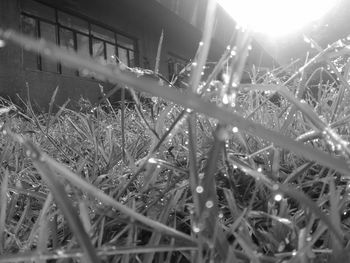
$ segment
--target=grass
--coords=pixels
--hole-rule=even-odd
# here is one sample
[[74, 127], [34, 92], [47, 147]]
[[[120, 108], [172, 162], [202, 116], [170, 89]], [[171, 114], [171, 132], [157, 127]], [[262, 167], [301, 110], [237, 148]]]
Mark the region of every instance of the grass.
[[[250, 40], [249, 32], [239, 32], [207, 78], [201, 77], [201, 70], [206, 62], [213, 26], [213, 8], [209, 5], [203, 38], [193, 62], [187, 91], [175, 89], [125, 67], [102, 65], [93, 60], [62, 49], [44, 41], [33, 40], [12, 31], [0, 31], [0, 36], [10, 43], [18, 44], [76, 68], [83, 66], [96, 73], [101, 80], [123, 84], [134, 96], [135, 104], [128, 108], [123, 101], [117, 109], [107, 100], [103, 106], [94, 107], [87, 102], [81, 111], [73, 111], [63, 106], [54, 114], [55, 90], [47, 114], [36, 114], [29, 99], [22, 110], [3, 99], [0, 113], [2, 123], [1, 154], [0, 262], [347, 262], [350, 255], [348, 250], [349, 234], [349, 109], [348, 62], [335, 54], [336, 48], [343, 57], [347, 46], [338, 42], [323, 50], [310, 39], [318, 54], [301, 65], [292, 64], [288, 70], [276, 69], [263, 75], [258, 68], [251, 70], [252, 84], [240, 84]], [[328, 71], [335, 81], [318, 83], [316, 95], [309, 83], [314, 83], [319, 71]], [[151, 112], [138, 99], [138, 91], [158, 98]], [[228, 70], [223, 81], [215, 80], [218, 73], [224, 68]], [[312, 69], [313, 62], [323, 63], [325, 68]]]

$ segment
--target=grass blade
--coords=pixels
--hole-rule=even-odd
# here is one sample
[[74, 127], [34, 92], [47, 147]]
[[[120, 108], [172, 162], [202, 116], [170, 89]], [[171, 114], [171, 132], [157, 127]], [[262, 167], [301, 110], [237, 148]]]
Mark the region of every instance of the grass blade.
[[7, 193], [8, 187], [9, 173], [7, 169], [5, 170], [1, 169], [4, 171], [4, 175], [2, 179], [1, 186], [1, 193], [0, 198], [1, 196], [0, 211], [0, 254], [3, 254], [5, 247], [4, 249], [5, 227], [6, 221], [7, 201]]
[[43, 156], [41, 152], [33, 143], [28, 140], [22, 141], [27, 150], [27, 154], [33, 159], [34, 165], [46, 182], [52, 193], [55, 200], [65, 216], [69, 224], [84, 252], [84, 256], [86, 261], [92, 263], [96, 263], [100, 262], [98, 257], [93, 246], [90, 241], [90, 239], [85, 230], [74, 207], [72, 206], [71, 202], [68, 197], [63, 186], [49, 166], [45, 161], [45, 157]]
[[[40, 167], [47, 169], [54, 170], [71, 183], [83, 191], [87, 192], [88, 194], [97, 198], [104, 202], [105, 204], [113, 207], [130, 217], [156, 230], [187, 241], [191, 243], [196, 243], [195, 239], [187, 235], [165, 225], [150, 219], [140, 214], [116, 201], [115, 199], [107, 195], [99, 189], [92, 185], [88, 183], [68, 169], [68, 168], [61, 164], [57, 162], [45, 154], [40, 151], [33, 143], [18, 136], [13, 134], [13, 138], [19, 142], [25, 145], [30, 151], [37, 155], [36, 159], [40, 157], [44, 163], [39, 163]], [[84, 232], [86, 236], [86, 232], [84, 231]], [[82, 227], [81, 225], [79, 229]], [[59, 192], [55, 193], [58, 194]]]

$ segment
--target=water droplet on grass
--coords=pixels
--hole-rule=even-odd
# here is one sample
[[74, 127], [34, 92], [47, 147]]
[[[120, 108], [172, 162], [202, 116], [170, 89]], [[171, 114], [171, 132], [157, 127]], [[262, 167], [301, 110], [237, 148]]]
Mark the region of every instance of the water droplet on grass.
[[151, 158], [147, 161], [150, 163], [157, 163], [156, 159], [155, 158]]
[[203, 193], [204, 189], [202, 186], [197, 186], [196, 188], [196, 192], [200, 194], [201, 193]]
[[283, 198], [284, 197], [280, 194], [276, 194], [274, 197], [274, 200], [278, 202], [280, 202]]
[[195, 233], [199, 233], [201, 230], [198, 226], [194, 225], [192, 228], [193, 232]]
[[209, 200], [205, 203], [206, 208], [210, 209], [210, 207], [211, 209], [214, 205], [213, 201]]

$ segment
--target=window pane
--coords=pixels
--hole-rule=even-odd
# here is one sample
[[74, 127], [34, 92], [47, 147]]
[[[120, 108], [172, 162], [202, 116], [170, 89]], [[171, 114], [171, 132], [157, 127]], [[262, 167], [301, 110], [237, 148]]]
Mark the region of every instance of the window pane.
[[[21, 18], [21, 23], [22, 33], [32, 37], [36, 37], [37, 35], [37, 28], [35, 19], [22, 15]], [[32, 52], [26, 51], [28, 50], [23, 49], [23, 64], [24, 68], [33, 69], [38, 69], [38, 58], [36, 54]]]
[[134, 47], [135, 45], [134, 40], [118, 34], [117, 37], [117, 44], [123, 47], [134, 50], [135, 49]]
[[[89, 45], [89, 40], [88, 36], [82, 35], [83, 34], [78, 34], [76, 35], [77, 39], [77, 52], [83, 56], [88, 57], [90, 56]], [[79, 69], [79, 75], [82, 76], [88, 76], [89, 74], [89, 72], [83, 68]]]
[[54, 9], [47, 6], [39, 3], [35, 1], [29, 0], [23, 0], [21, 1], [21, 5], [22, 11], [23, 11], [32, 15], [47, 19], [51, 21], [55, 21], [55, 14]]
[[133, 51], [129, 51], [129, 67], [134, 67], [136, 66], [135, 59], [135, 55]]
[[111, 41], [109, 42], [115, 43], [115, 41], [114, 32], [111, 31], [101, 27], [95, 25], [91, 25], [91, 32], [93, 36], [100, 38], [104, 40]]
[[97, 59], [101, 60], [99, 61], [105, 60], [104, 51], [104, 42], [100, 40], [96, 39], [93, 39], [92, 42], [92, 54], [93, 58]]
[[88, 36], [83, 35], [81, 34], [77, 34], [77, 49], [78, 53], [82, 55], [87, 57], [90, 56], [89, 47], [89, 40]]
[[[72, 31], [66, 29], [60, 28], [60, 44], [61, 46], [66, 48], [69, 50], [75, 50], [74, 43], [74, 36]], [[75, 75], [75, 70], [65, 66], [66, 65], [61, 65], [61, 70], [62, 74], [71, 75]]]
[[58, 19], [60, 24], [67, 27], [77, 30], [81, 32], [89, 34], [88, 33], [88, 25], [87, 21], [81, 19], [67, 14], [60, 11], [58, 13]]
[[[51, 24], [40, 21], [40, 36], [46, 40], [53, 43], [57, 43], [56, 40], [56, 35], [55, 26]], [[57, 63], [44, 57], [42, 57], [41, 60], [41, 69], [44, 71], [57, 72]]]
[[128, 66], [129, 66], [127, 54], [127, 50], [123, 48], [119, 47], [118, 48], [118, 57], [121, 62]]
[[36, 23], [35, 19], [29, 17], [22, 14], [21, 19], [22, 32], [27, 35], [34, 37], [36, 37], [37, 33]]
[[109, 64], [116, 64], [116, 49], [115, 45], [113, 45], [106, 43], [107, 62]]

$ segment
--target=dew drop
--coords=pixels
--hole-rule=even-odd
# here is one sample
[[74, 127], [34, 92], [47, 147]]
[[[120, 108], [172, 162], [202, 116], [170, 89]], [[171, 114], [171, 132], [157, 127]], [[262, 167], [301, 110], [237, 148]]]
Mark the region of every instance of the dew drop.
[[274, 197], [274, 200], [278, 202], [280, 202], [283, 198], [284, 197], [280, 194], [276, 194]]
[[229, 103], [229, 99], [227, 94], [224, 94], [223, 98], [222, 99], [222, 103], [224, 104], [228, 104]]
[[238, 128], [237, 127], [233, 127], [232, 131], [233, 133], [237, 133], [238, 132]]
[[194, 225], [192, 228], [194, 233], [199, 233], [201, 230], [198, 226]]
[[214, 205], [213, 201], [209, 200], [205, 203], [206, 208], [210, 209], [210, 207], [211, 209]]
[[262, 168], [260, 167], [256, 170], [260, 173], [262, 172]]
[[202, 186], [197, 186], [196, 188], [196, 192], [200, 194], [201, 193], [203, 193], [204, 189]]
[[151, 158], [147, 161], [150, 163], [155, 163], [153, 164], [157, 163], [156, 159], [155, 158]]

